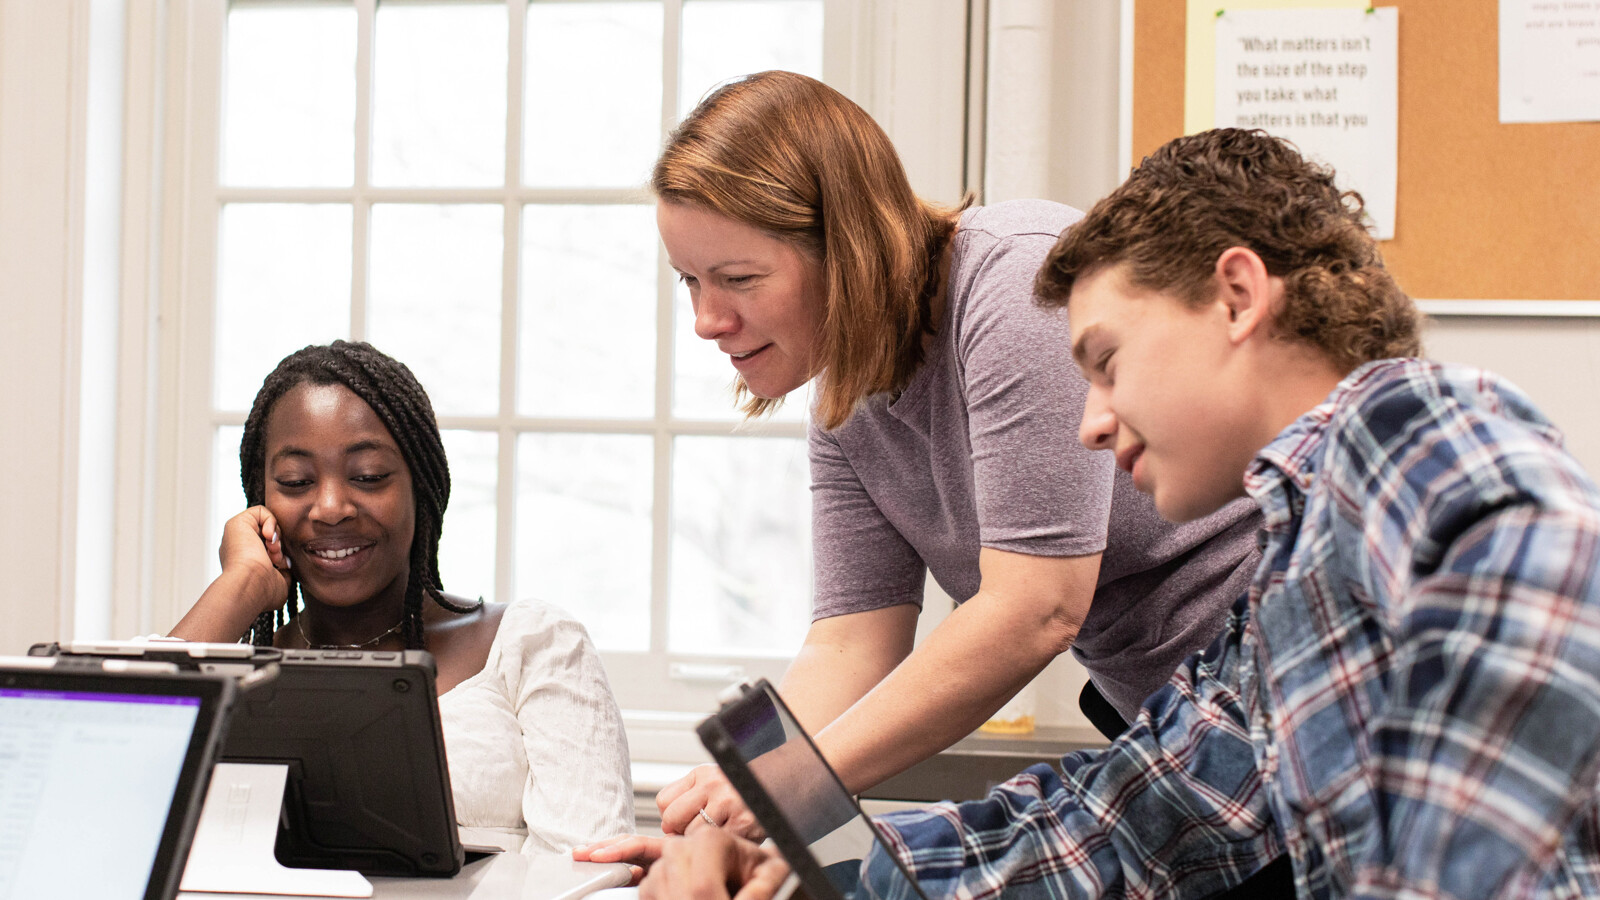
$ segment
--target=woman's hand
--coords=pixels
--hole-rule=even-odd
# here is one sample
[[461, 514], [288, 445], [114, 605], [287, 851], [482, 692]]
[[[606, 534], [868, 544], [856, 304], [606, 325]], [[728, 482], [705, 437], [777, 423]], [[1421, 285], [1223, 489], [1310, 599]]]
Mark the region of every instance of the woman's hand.
[[[807, 732], [815, 734], [861, 698], [911, 652], [919, 608], [904, 603], [893, 607], [831, 617], [813, 623], [779, 690], [788, 706]], [[756, 842], [765, 838], [765, 833], [718, 768], [704, 764], [657, 793], [657, 804], [662, 813], [662, 831], [682, 835], [700, 819], [700, 809], [717, 825]]]
[[730, 834], [722, 829], [702, 827], [685, 839], [668, 839], [661, 844], [657, 858], [640, 884], [640, 900], [692, 897], [702, 900], [770, 900], [790, 874], [790, 867], [776, 852]]
[[656, 860], [660, 859], [667, 844], [675, 839], [630, 834], [618, 836], [572, 849], [573, 860], [604, 863], [617, 862], [629, 864], [633, 874], [630, 885], [638, 885], [645, 873]]
[[284, 602], [291, 582], [289, 574], [290, 561], [283, 549], [281, 533], [274, 517], [264, 506], [254, 506], [230, 518], [224, 527], [219, 555], [223, 571], [170, 632], [171, 636], [194, 641], [230, 642], [239, 640], [261, 613], [278, 609]]
[[765, 839], [765, 833], [736, 791], [716, 766], [706, 763], [695, 768], [687, 775], [663, 788], [657, 795], [656, 802], [662, 814], [662, 831], [668, 834], [687, 834], [697, 823], [702, 826], [712, 823], [741, 837], [756, 841]]

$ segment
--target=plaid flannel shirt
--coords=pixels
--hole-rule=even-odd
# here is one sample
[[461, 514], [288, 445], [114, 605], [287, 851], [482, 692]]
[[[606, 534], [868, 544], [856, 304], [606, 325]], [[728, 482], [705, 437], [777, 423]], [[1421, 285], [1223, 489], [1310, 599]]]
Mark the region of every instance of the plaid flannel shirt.
[[[1415, 360], [1386, 360], [1363, 366], [1259, 453], [1244, 482], [1265, 513], [1264, 563], [1212, 648], [1186, 662], [1109, 750], [1067, 755], [1060, 774], [1036, 765], [979, 800], [881, 817], [889, 844], [932, 897], [1203, 896], [1236, 883], [1282, 850], [1290, 853], [1301, 897], [1434, 898], [1600, 896], [1600, 817], [1595, 800], [1600, 748], [1600, 493], [1561, 446], [1560, 436], [1517, 389], [1485, 372]], [[880, 853], [863, 863], [865, 885], [881, 894], [903, 893]]]

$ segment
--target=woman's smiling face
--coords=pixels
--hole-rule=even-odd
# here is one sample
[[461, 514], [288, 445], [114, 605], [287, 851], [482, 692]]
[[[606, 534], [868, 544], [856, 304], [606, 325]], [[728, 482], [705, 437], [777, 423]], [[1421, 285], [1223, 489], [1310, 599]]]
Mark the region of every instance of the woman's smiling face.
[[398, 607], [403, 600], [409, 571], [409, 557], [415, 529], [415, 508], [411, 475], [394, 439], [371, 408], [344, 385], [306, 383], [291, 388], [274, 404], [265, 424], [265, 504], [276, 519], [295, 574], [307, 596], [326, 605], [351, 607], [384, 595]]
[[825, 304], [822, 265], [793, 245], [742, 222], [693, 205], [663, 201], [657, 205], [658, 228], [671, 265], [688, 288], [695, 315], [695, 332], [700, 338], [717, 343], [754, 397], [780, 399], [813, 377]]

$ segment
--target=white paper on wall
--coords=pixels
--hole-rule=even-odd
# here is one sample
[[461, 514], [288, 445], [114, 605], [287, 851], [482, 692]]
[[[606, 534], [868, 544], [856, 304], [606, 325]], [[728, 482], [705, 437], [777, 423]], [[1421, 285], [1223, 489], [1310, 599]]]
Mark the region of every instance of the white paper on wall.
[[1504, 123], [1600, 121], [1600, 0], [1500, 0], [1500, 122]]
[[1398, 75], [1397, 9], [1388, 7], [1374, 9], [1228, 9], [1217, 17], [1215, 35], [1215, 125], [1262, 129], [1294, 142], [1304, 154], [1334, 167], [1340, 187], [1360, 191], [1380, 240], [1394, 237], [1396, 200]]

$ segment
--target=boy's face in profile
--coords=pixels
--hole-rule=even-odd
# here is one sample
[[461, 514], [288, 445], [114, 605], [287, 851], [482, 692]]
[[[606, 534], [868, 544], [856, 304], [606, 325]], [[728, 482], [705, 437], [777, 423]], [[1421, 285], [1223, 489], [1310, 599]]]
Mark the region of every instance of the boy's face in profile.
[[1179, 523], [1209, 514], [1243, 494], [1242, 475], [1261, 444], [1254, 439], [1259, 429], [1252, 393], [1261, 389], [1251, 376], [1250, 354], [1241, 352], [1237, 317], [1219, 290], [1217, 299], [1197, 308], [1184, 304], [1176, 295], [1139, 288], [1130, 283], [1120, 263], [1094, 269], [1074, 282], [1068, 305], [1074, 356], [1090, 385], [1079, 440], [1090, 450], [1112, 449], [1119, 467], [1131, 473], [1136, 488], [1152, 496], [1161, 517]]

